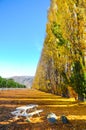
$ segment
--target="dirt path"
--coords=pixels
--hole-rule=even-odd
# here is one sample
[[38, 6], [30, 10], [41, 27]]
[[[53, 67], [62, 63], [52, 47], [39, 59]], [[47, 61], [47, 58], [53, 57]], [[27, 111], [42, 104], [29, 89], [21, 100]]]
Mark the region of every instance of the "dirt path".
[[[69, 99], [54, 95], [38, 91], [39, 90], [30, 90], [27, 89], [23, 90], [8, 90], [0, 91], [0, 130], [86, 130], [86, 103], [79, 103], [75, 102], [73, 98]], [[37, 104], [40, 106], [37, 108], [42, 109], [43, 109], [43, 112], [42, 112], [40, 117], [36, 116], [33, 117], [30, 122], [27, 122], [26, 119], [22, 118], [16, 119], [18, 120], [13, 119], [11, 114], [9, 113], [14, 110], [15, 110], [15, 108], [23, 105], [27, 105], [30, 104]], [[51, 112], [53, 112], [57, 115], [58, 119], [57, 124], [50, 124], [47, 120], [47, 114]], [[70, 122], [69, 124], [63, 124], [60, 119], [61, 115], [66, 115]]]

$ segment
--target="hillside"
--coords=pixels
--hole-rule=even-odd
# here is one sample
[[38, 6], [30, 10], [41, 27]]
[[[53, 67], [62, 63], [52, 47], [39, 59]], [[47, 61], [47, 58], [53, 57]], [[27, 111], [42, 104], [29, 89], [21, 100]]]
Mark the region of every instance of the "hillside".
[[33, 80], [34, 77], [32, 76], [15, 76], [10, 78], [17, 82], [24, 85], [28, 88], [32, 88], [31, 87]]

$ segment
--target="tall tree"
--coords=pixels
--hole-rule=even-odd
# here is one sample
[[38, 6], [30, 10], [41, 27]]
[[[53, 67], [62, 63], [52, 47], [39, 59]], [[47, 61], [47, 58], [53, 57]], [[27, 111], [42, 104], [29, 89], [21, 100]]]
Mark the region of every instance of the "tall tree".
[[[35, 79], [39, 79], [37, 85], [40, 83], [40, 88], [38, 85], [38, 89], [39, 87], [42, 91], [44, 87], [46, 91], [50, 91], [51, 92], [60, 94], [64, 92], [67, 96], [67, 86], [69, 85], [74, 88], [74, 90], [78, 93], [79, 97], [83, 97], [83, 95], [86, 95], [86, 89], [85, 84], [86, 80], [84, 74], [85, 76], [86, 56], [86, 31], [86, 27], [85, 23], [86, 19], [86, 1], [84, 0], [51, 0], [51, 3], [50, 8], [48, 12], [48, 22], [46, 25], [46, 37], [44, 42], [44, 46], [42, 52], [41, 59], [37, 68], [37, 72], [35, 76], [34, 82], [36, 81]], [[33, 85], [34, 88], [34, 83]], [[80, 91], [81, 88], [81, 93]], [[77, 71], [78, 69], [78, 73]], [[43, 83], [43, 87], [42, 85]]]

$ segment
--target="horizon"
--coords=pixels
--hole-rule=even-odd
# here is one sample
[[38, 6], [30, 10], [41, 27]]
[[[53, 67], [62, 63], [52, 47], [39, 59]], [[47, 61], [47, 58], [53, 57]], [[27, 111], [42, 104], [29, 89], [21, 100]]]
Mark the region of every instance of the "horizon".
[[0, 76], [2, 78], [8, 79], [16, 77], [34, 77], [34, 74], [33, 76], [29, 75], [13, 75], [15, 76], [8, 77], [4, 77]]

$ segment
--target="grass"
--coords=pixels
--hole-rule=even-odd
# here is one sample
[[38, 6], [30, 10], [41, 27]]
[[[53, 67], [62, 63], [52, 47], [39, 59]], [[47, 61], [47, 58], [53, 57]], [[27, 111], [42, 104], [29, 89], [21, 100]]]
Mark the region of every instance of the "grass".
[[[25, 89], [23, 90], [6, 90], [0, 91], [0, 130], [86, 130], [86, 103], [81, 103], [74, 100], [76, 99], [72, 98], [62, 98], [62, 97], [47, 93], [38, 91], [38, 90]], [[32, 117], [30, 122], [26, 121], [27, 120], [23, 118], [19, 118], [18, 120], [15, 120], [13, 119], [11, 114], [9, 113], [12, 111], [17, 107], [24, 105], [33, 104], [31, 103], [40, 105], [39, 106], [38, 108], [43, 110], [40, 117], [36, 116]], [[57, 124], [50, 124], [47, 120], [47, 114], [51, 112], [54, 112], [57, 116], [58, 117], [58, 121]], [[66, 115], [70, 122], [69, 124], [63, 124], [60, 119], [61, 115]]]

